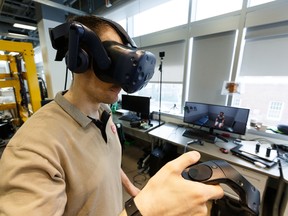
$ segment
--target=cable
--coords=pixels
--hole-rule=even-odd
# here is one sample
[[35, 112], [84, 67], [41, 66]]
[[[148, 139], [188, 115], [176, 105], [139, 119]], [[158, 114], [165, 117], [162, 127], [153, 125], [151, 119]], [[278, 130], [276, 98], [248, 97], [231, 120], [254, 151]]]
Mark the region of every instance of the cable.
[[188, 141], [184, 147], [184, 152], [182, 153], [186, 153], [187, 151], [187, 147], [189, 144], [188, 143]]
[[68, 73], [68, 67], [66, 67], [65, 79], [64, 84], [64, 89], [65, 91], [67, 87]]

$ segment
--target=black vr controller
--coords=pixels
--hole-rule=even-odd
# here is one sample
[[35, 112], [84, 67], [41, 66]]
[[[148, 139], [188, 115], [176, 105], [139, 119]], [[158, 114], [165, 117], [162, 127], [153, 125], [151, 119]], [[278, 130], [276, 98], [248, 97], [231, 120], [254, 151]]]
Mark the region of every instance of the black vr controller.
[[237, 171], [230, 165], [226, 161], [220, 160], [212, 160], [214, 161], [209, 161], [202, 163], [189, 167], [182, 172], [182, 175], [185, 179], [195, 181], [201, 182], [209, 184], [216, 184], [223, 183], [229, 186], [234, 191], [238, 194], [240, 198], [239, 202], [243, 208], [253, 215], [259, 215], [260, 194], [258, 190], [249, 182]]
[[138, 49], [135, 43], [121, 26], [115, 22], [98, 16], [98, 18], [108, 23], [113, 28], [114, 28], [121, 38], [124, 44], [120, 44], [114, 41], [108, 41], [102, 42], [96, 33], [81, 23], [75, 21], [62, 24], [52, 29], [49, 29], [49, 33], [53, 48], [57, 50], [55, 61], [61, 61], [65, 57], [66, 64], [69, 69], [75, 73], [81, 73], [86, 71], [92, 65], [95, 74], [101, 81], [118, 84], [122, 89], [128, 93], [133, 93], [145, 87], [152, 77], [153, 76], [156, 62], [155, 56], [150, 52]]

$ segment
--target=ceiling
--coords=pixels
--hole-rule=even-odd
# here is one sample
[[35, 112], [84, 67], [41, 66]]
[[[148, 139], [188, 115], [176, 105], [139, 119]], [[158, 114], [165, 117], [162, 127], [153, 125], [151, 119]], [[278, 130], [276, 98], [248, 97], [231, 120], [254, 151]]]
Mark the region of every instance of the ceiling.
[[[37, 12], [36, 8], [37, 4], [42, 4], [63, 10], [67, 16], [70, 14], [75, 14], [79, 15], [88, 14], [102, 14], [117, 7], [118, 7], [132, 0], [65, 0], [61, 3], [58, 3], [51, 0], [0, 0], [0, 40], [20, 41], [25, 42], [32, 42], [34, 47], [38, 46], [39, 44], [38, 30], [25, 30], [27, 29], [13, 27], [13, 24], [17, 22], [17, 23], [24, 24], [37, 27]], [[24, 36], [11, 35], [11, 33], [17, 33], [24, 34]]]

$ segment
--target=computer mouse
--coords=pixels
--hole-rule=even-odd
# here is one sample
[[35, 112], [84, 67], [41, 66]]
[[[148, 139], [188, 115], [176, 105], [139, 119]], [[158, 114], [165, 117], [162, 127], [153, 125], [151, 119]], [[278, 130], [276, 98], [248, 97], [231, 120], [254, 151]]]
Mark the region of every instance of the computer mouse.
[[220, 151], [225, 154], [228, 154], [228, 150], [224, 148], [220, 148]]

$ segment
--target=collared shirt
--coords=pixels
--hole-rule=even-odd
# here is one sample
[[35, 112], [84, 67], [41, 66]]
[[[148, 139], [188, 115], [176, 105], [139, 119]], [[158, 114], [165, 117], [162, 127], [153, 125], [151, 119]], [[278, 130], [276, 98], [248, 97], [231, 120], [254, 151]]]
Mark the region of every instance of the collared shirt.
[[[54, 100], [40, 109], [22, 125], [7, 145], [0, 161], [0, 215], [43, 215], [89, 215], [114, 216], [119, 214], [122, 210], [122, 189], [120, 173], [121, 167], [121, 146], [118, 137], [116, 128], [110, 117], [106, 126], [107, 144], [104, 140], [99, 129], [90, 119], [63, 97], [62, 93], [58, 93]], [[105, 105], [101, 105], [99, 111], [100, 117], [103, 110], [110, 109]]]

